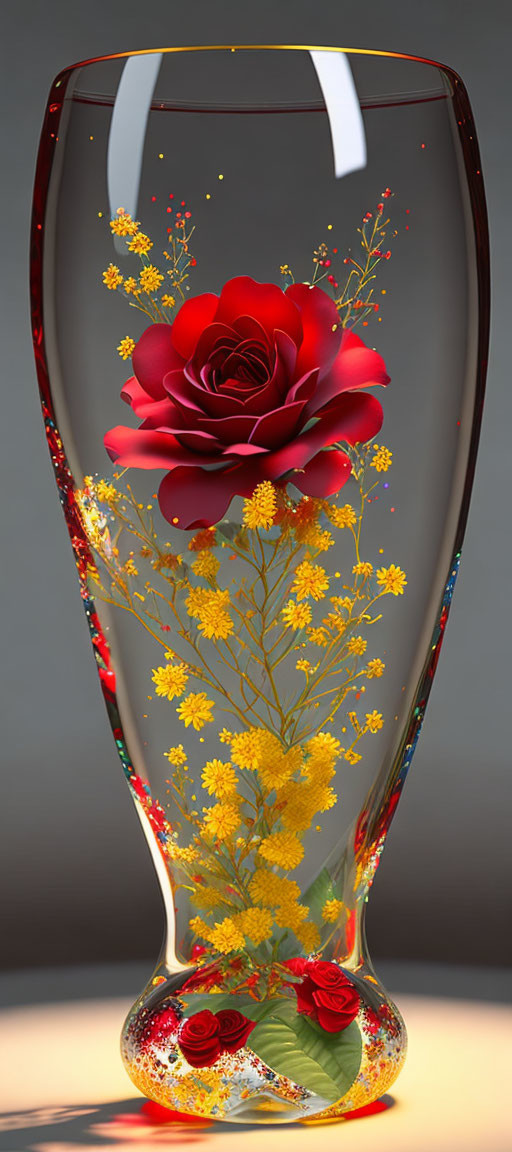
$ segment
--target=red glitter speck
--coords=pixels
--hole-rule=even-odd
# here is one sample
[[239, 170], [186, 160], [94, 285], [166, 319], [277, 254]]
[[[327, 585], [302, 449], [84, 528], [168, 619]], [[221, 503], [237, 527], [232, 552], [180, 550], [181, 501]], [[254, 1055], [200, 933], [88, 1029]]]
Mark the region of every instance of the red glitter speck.
[[151, 199], [152, 202], [156, 202], [156, 196], [152, 196]]

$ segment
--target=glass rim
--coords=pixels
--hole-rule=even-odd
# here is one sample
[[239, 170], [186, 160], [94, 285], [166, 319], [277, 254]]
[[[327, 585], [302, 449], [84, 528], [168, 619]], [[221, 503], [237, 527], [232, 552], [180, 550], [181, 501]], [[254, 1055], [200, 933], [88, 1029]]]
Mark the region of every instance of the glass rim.
[[126, 59], [139, 56], [214, 51], [278, 51], [340, 53], [346, 55], [373, 57], [407, 61], [427, 65], [441, 71], [453, 81], [463, 86], [462, 78], [453, 68], [440, 62], [429, 58], [406, 53], [375, 49], [344, 47], [338, 45], [286, 44], [219, 44], [185, 45], [139, 49], [108, 54], [84, 59], [67, 66], [58, 73], [52, 83], [51, 88], [59, 87], [63, 80], [77, 69], [109, 61]]

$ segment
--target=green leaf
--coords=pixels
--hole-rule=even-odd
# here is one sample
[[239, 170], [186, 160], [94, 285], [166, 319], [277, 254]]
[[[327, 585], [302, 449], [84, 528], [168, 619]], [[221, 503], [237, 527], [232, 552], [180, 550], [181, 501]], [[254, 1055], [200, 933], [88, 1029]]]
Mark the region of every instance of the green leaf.
[[298, 1084], [329, 1102], [334, 1103], [344, 1096], [354, 1082], [359, 1071], [361, 1060], [362, 1043], [360, 1031], [355, 1021], [340, 1033], [320, 1032], [312, 1027], [306, 1016], [297, 1014], [292, 1004], [283, 1001], [278, 1015], [269, 1016], [255, 1027], [250, 1037], [248, 1047], [274, 1071], [286, 1076]]
[[238, 1010], [251, 1020], [258, 1021], [270, 1014], [276, 1015], [280, 1013], [282, 1004], [288, 1010], [296, 1011], [291, 1001], [283, 998], [273, 998], [261, 1001], [257, 1001], [245, 994], [207, 993], [184, 993], [180, 998], [186, 1006], [186, 1015], [189, 1016], [206, 1009], [214, 1013], [227, 1008]]

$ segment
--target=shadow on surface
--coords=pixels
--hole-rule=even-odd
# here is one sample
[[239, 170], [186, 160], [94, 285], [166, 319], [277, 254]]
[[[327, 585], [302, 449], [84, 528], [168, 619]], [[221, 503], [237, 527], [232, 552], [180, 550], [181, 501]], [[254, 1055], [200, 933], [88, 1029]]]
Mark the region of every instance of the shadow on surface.
[[[101, 1149], [137, 1147], [144, 1149], [168, 1145], [177, 1137], [181, 1145], [204, 1145], [212, 1133], [220, 1133], [229, 1139], [256, 1128], [264, 1133], [265, 1125], [226, 1123], [198, 1119], [178, 1114], [169, 1113], [169, 1120], [165, 1116], [165, 1110], [138, 1097], [131, 1100], [112, 1101], [101, 1105], [59, 1106], [0, 1114], [0, 1152], [80, 1152], [83, 1148]], [[396, 1103], [392, 1096], [386, 1094], [376, 1105], [375, 1114], [389, 1109]], [[286, 1124], [286, 1128], [304, 1129], [302, 1124]], [[370, 1115], [370, 1109], [360, 1111], [360, 1116]], [[316, 1126], [313, 1117], [308, 1126]], [[353, 1119], [360, 1118], [354, 1112]], [[318, 1127], [325, 1123], [319, 1120]]]

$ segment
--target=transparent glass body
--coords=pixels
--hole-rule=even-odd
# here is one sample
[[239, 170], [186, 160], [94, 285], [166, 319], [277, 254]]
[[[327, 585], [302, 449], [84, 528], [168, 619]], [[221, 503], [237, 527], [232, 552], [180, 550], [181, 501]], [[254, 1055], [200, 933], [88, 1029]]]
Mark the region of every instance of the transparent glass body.
[[227, 47], [142, 53], [88, 62], [61, 73], [50, 92], [37, 166], [32, 237], [32, 288], [34, 345], [49, 445], [72, 542], [99, 675], [119, 754], [158, 872], [167, 914], [167, 937], [155, 971], [124, 1025], [123, 1058], [136, 1085], [158, 1102], [196, 1115], [281, 1122], [314, 1115], [339, 1115], [373, 1101], [394, 1082], [406, 1052], [404, 1023], [372, 970], [364, 939], [364, 906], [416, 743], [438, 657], [457, 570], [475, 460], [483, 394], [488, 318], [488, 266], [485, 203], [474, 127], [464, 86], [451, 70], [418, 59], [332, 49]]

